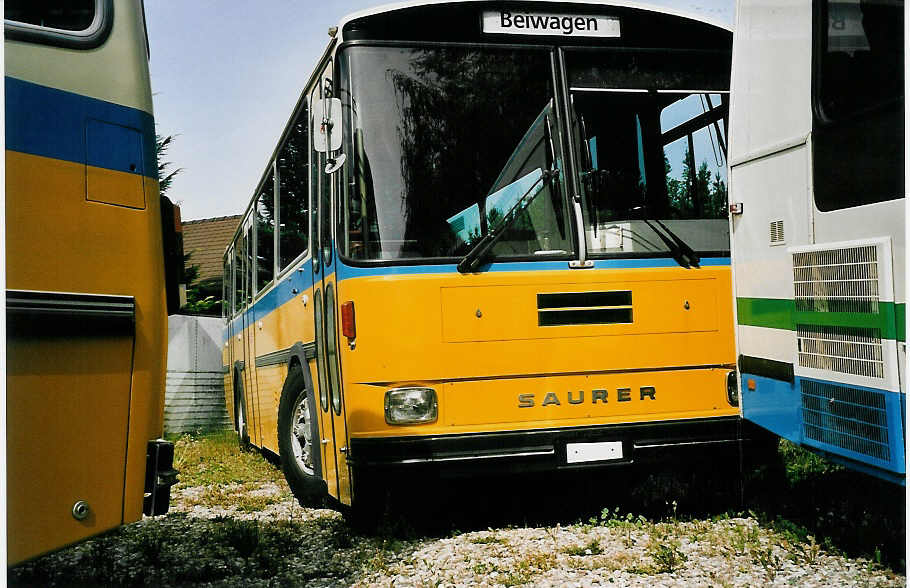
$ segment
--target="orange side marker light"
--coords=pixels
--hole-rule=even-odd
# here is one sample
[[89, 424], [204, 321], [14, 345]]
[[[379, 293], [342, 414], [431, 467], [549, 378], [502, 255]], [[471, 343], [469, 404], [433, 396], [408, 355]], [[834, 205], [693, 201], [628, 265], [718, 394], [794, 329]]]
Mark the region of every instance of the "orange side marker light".
[[356, 337], [356, 330], [354, 304], [354, 301], [346, 301], [341, 305], [342, 333], [348, 340], [349, 345]]

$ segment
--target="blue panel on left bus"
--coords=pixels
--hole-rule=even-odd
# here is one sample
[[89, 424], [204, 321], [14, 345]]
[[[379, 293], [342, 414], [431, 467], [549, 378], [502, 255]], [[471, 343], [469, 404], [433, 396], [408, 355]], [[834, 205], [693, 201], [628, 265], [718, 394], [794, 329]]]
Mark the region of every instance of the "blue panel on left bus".
[[85, 126], [86, 146], [86, 161], [100, 161], [107, 160], [109, 165], [103, 167], [145, 175], [141, 132], [137, 129], [97, 120], [88, 119]]
[[86, 128], [90, 120], [103, 121], [111, 125], [138, 130], [142, 141], [141, 173], [154, 179], [157, 175], [154, 123], [152, 116], [143, 111], [5, 76], [6, 149], [14, 151], [129, 173], [138, 173], [130, 168], [131, 161], [121, 154], [129, 147], [116, 141], [88, 150], [86, 144]]

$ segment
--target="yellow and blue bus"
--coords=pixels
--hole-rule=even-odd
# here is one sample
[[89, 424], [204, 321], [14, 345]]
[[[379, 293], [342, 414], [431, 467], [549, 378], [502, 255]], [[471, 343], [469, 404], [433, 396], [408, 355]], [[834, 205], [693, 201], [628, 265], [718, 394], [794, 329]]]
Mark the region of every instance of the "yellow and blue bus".
[[[10, 0], [4, 3], [5, 51], [7, 405], [7, 555], [11, 565], [148, 515], [166, 512], [172, 482], [173, 444], [161, 441], [167, 337], [167, 294], [173, 310], [182, 257], [177, 247], [179, 220], [174, 207], [159, 197], [146, 33], [140, 0], [93, 0], [33, 2]], [[171, 278], [166, 290], [165, 246], [169, 252]]]
[[702, 18], [634, 4], [429, 1], [387, 6], [351, 15], [329, 31], [331, 42], [305, 87], [224, 257], [226, 322], [224, 352], [226, 402], [242, 441], [277, 454], [292, 489], [304, 504], [327, 496], [355, 508], [370, 504], [371, 481], [392, 471], [472, 472], [513, 470], [558, 471], [668, 458], [679, 453], [736, 452], [742, 436], [736, 385], [725, 169], [732, 35], [729, 28]]
[[744, 417], [773, 433], [852, 468], [905, 485], [906, 474], [906, 338], [905, 77], [904, 0], [801, 0], [772, 11], [761, 1], [739, 1], [734, 50], [732, 113], [731, 196], [738, 349]]

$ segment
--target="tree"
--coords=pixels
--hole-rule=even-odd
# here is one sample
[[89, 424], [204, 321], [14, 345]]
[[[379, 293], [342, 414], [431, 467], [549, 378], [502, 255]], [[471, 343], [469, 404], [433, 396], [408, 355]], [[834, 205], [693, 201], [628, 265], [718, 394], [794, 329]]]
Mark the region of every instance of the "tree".
[[[180, 310], [187, 314], [211, 314], [220, 315], [221, 305], [221, 279], [211, 279], [196, 283], [200, 266], [188, 264], [191, 254], [184, 254], [182, 283], [186, 285], [187, 303]], [[173, 164], [168, 161], [164, 161], [167, 151], [174, 139], [173, 135], [166, 136], [156, 135], [157, 176], [159, 183], [159, 194], [165, 197], [172, 184], [174, 177], [183, 170], [183, 168], [169, 169]]]
[[672, 168], [666, 155], [664, 157], [668, 197], [673, 218], [726, 218], [727, 192], [725, 183], [716, 171], [713, 177], [707, 161], [702, 161], [693, 174], [691, 163], [693, 160], [687, 147], [682, 162], [682, 169], [680, 180], [672, 176]]

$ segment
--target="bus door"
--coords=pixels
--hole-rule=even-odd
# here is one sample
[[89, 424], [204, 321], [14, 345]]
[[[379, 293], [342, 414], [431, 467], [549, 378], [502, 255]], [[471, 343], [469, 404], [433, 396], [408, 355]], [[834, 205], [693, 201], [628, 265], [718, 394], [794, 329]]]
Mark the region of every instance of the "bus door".
[[239, 326], [242, 340], [242, 355], [244, 363], [244, 368], [242, 372], [242, 382], [249, 433], [251, 442], [258, 446], [261, 442], [259, 427], [255, 365], [255, 333], [254, 314], [252, 306], [253, 292], [255, 287], [254, 274], [254, 239], [252, 227], [252, 218], [247, 218], [242, 229], [244, 248], [243, 252], [244, 262], [244, 302], [246, 309], [241, 315], [241, 322]]
[[[314, 252], [314, 287], [316, 302], [314, 309], [316, 313], [317, 365], [320, 388], [320, 417], [325, 477], [330, 492], [343, 502], [350, 502], [350, 481], [346, 459], [348, 445], [341, 382], [338, 347], [338, 335], [339, 327], [337, 319], [336, 265], [333, 253], [332, 220], [333, 202], [338, 202], [337, 195], [341, 173], [325, 174], [327, 159], [332, 156], [313, 150], [311, 154], [313, 165], [314, 220], [314, 229], [316, 246]], [[333, 96], [332, 85], [332, 67], [331, 62], [324, 71], [311, 99], [329, 102]], [[313, 112], [319, 113], [324, 112], [324, 108], [312, 108]], [[321, 120], [314, 122], [314, 128], [321, 127]]]

